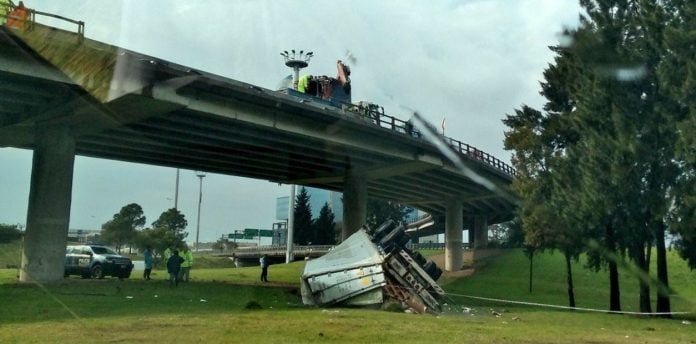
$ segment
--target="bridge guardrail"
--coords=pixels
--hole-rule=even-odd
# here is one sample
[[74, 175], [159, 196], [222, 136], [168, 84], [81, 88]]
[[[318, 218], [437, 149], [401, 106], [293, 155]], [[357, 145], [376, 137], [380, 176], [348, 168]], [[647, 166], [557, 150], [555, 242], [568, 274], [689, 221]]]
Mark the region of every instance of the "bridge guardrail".
[[[374, 124], [382, 128], [388, 129], [399, 133], [408, 135], [414, 138], [423, 140], [423, 134], [408, 120], [405, 121], [393, 116], [385, 114], [383, 107], [372, 103], [362, 102], [355, 104], [338, 101], [334, 99], [325, 99], [314, 95], [302, 93], [290, 88], [279, 90], [279, 92], [304, 99], [302, 101], [313, 101], [317, 103], [340, 108], [347, 112], [357, 115], [364, 120]], [[442, 135], [442, 137], [448, 145], [459, 153], [473, 159], [484, 163], [502, 172], [511, 176], [515, 176], [516, 172], [513, 167], [497, 158], [475, 147], [458, 140]]]
[[[423, 139], [423, 135], [418, 129], [414, 128], [410, 121], [405, 121], [390, 115], [385, 114], [382, 107], [366, 106], [359, 104], [345, 104], [344, 108], [348, 111], [355, 113], [381, 127], [412, 136], [418, 139]], [[461, 141], [442, 135], [449, 146], [461, 154], [482, 162], [490, 166], [511, 176], [515, 176], [516, 172], [513, 167], [490, 154], [483, 151]]]

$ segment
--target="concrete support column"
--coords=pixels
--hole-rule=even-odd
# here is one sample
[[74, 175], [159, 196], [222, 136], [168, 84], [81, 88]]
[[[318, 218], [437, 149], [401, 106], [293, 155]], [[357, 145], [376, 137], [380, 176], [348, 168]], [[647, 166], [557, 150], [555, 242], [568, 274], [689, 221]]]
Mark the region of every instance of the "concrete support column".
[[296, 186], [292, 183], [290, 194], [288, 208], [288, 216], [287, 229], [286, 254], [286, 263], [290, 263], [294, 261], [294, 213], [295, 201], [296, 193], [295, 195]]
[[487, 217], [484, 215], [477, 215], [472, 218], [472, 227], [474, 235], [474, 248], [486, 248], [488, 244], [488, 228]]
[[69, 223], [75, 148], [75, 141], [68, 128], [64, 127], [56, 128], [37, 128], [34, 148], [26, 230], [23, 249], [20, 276], [20, 282], [46, 282], [63, 280], [65, 252]]
[[448, 200], [446, 205], [445, 250], [445, 271], [457, 271], [461, 269], [463, 264], [462, 237], [463, 223], [463, 204], [457, 200]]
[[469, 248], [473, 248], [475, 243], [474, 229], [473, 222], [473, 218], [467, 218], [467, 223], [469, 223], [467, 233]]
[[367, 180], [365, 176], [355, 174], [353, 170], [348, 170], [344, 183], [343, 202], [343, 224], [341, 236], [342, 241], [346, 239], [366, 223], [367, 203]]

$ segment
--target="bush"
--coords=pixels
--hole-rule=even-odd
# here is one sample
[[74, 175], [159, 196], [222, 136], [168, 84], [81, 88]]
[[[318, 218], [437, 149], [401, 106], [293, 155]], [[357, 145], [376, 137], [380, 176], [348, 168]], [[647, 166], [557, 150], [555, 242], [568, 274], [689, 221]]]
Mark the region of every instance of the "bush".
[[19, 229], [17, 225], [0, 224], [0, 243], [5, 243], [17, 240], [21, 238], [23, 232]]

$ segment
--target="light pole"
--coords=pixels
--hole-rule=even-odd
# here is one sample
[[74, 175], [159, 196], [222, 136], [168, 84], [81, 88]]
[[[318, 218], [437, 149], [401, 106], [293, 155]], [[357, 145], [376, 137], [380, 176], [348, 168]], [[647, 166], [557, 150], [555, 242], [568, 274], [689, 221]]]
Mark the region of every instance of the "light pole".
[[296, 54], [295, 50], [291, 50], [291, 54], [286, 51], [279, 54], [284, 57], [286, 66], [292, 68], [294, 72], [293, 84], [293, 88], [297, 89], [298, 82], [300, 69], [307, 67], [311, 58], [313, 57], [313, 52], [308, 52], [305, 54], [303, 50], [299, 50], [299, 54]]
[[295, 186], [296, 185], [292, 184], [290, 194], [288, 208], [288, 217], [286, 249], [286, 264], [294, 261], [293, 240], [294, 242], [294, 212], [295, 190]]
[[207, 176], [202, 172], [198, 172], [197, 170], [196, 175], [199, 179], [199, 195], [198, 210], [197, 223], [196, 234], [195, 249], [198, 253], [199, 247], [199, 242], [200, 222], [200, 218], [202, 199], [202, 181], [205, 176]]
[[178, 209], [178, 201], [179, 187], [179, 183], [180, 169], [177, 168], [176, 171], [176, 177], [175, 192], [175, 196], [174, 203], [175, 201], [174, 207], [177, 211]]

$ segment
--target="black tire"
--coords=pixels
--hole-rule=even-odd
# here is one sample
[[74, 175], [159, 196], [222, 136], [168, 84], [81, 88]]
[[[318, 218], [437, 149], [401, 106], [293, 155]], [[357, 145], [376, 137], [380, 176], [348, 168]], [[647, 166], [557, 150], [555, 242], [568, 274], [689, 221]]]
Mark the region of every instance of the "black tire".
[[395, 243], [398, 246], [402, 248], [406, 247], [406, 246], [411, 239], [409, 235], [404, 232], [403, 233], [398, 239]]
[[427, 261], [425, 265], [423, 265], [423, 268], [426, 273], [435, 281], [441, 276], [442, 272], [442, 271], [435, 263], [431, 261]]
[[404, 228], [401, 226], [399, 226], [394, 229], [388, 234], [380, 240], [380, 245], [384, 248], [390, 247], [393, 243], [399, 239], [404, 233]]
[[411, 254], [411, 257], [422, 267], [424, 267], [426, 265], [427, 261], [422, 255], [421, 253], [417, 251], [413, 251]]
[[387, 220], [376, 229], [374, 231], [374, 241], [379, 242], [385, 235], [389, 233], [389, 231], [393, 224], [393, 220]]
[[435, 271], [431, 276], [431, 278], [435, 281], [437, 281], [442, 274], [442, 270], [438, 267], [437, 266]]
[[91, 268], [90, 273], [91, 277], [95, 279], [103, 279], [104, 277], [104, 271], [102, 266], [100, 265], [95, 265]]

